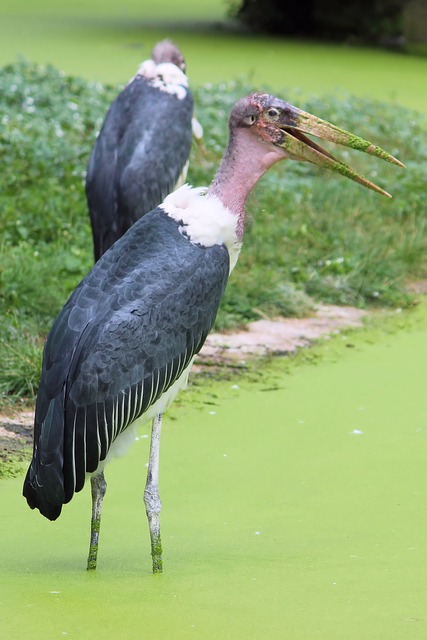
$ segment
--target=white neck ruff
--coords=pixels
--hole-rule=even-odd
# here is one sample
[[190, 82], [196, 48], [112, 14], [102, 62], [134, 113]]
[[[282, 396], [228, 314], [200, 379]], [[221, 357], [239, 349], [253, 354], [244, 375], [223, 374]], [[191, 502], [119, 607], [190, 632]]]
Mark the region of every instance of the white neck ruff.
[[169, 62], [156, 64], [153, 60], [149, 59], [142, 62], [135, 77], [141, 76], [148, 80], [150, 85], [160, 90], [176, 96], [180, 100], [184, 99], [187, 95], [188, 79], [186, 75], [174, 64]]
[[242, 244], [238, 239], [237, 230], [237, 217], [228, 209], [222, 203], [217, 197], [208, 193], [208, 187], [194, 188], [186, 184], [181, 187], [166, 197], [160, 207], [172, 218], [182, 224], [180, 231], [186, 234], [191, 242], [207, 247], [224, 244], [229, 252], [230, 260], [230, 274], [237, 262]]

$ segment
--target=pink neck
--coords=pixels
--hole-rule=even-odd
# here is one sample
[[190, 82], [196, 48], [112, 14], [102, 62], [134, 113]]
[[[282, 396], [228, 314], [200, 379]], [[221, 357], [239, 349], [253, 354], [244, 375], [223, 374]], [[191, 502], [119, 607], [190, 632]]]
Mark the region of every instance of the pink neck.
[[237, 129], [230, 137], [229, 144], [217, 172], [209, 189], [209, 193], [218, 197], [221, 201], [234, 215], [238, 216], [237, 232], [240, 241], [243, 237], [244, 227], [245, 205], [249, 194], [258, 181], [272, 165], [285, 157], [282, 150], [267, 143], [254, 135], [247, 129]]

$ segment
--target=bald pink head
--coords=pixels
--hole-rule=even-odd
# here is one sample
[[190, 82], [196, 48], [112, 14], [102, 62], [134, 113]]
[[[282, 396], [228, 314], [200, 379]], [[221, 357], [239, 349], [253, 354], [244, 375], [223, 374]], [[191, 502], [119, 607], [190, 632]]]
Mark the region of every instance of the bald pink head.
[[185, 59], [179, 49], [174, 43], [167, 39], [158, 42], [154, 47], [151, 53], [151, 58], [156, 64], [167, 63], [171, 63], [175, 65], [185, 73], [186, 67]]

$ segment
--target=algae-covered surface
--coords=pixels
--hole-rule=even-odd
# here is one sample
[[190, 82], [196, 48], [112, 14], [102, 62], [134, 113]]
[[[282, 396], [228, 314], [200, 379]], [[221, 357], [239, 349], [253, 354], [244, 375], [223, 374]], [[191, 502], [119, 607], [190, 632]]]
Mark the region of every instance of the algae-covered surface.
[[0, 635], [9, 639], [94, 638], [218, 639], [223, 638], [311, 640], [365, 639], [392, 640], [427, 638], [427, 598], [426, 589], [427, 523], [426, 458], [427, 446], [427, 325], [420, 320], [397, 332], [352, 333], [334, 338], [296, 367], [287, 360], [275, 360], [255, 382], [246, 377], [201, 386], [189, 393], [164, 421], [161, 460], [162, 531], [165, 573], [152, 576], [149, 538], [142, 499], [149, 443], [146, 427], [128, 455], [106, 467], [107, 484], [97, 572], [84, 570], [89, 540], [90, 500], [89, 485], [67, 505], [58, 521], [52, 524], [28, 508], [20, 494], [22, 479], [0, 481]]
[[191, 86], [203, 86], [206, 82], [217, 83], [244, 78], [260, 89], [271, 88], [275, 91], [283, 91], [285, 86], [299, 89], [306, 98], [315, 94], [348, 94], [404, 105], [426, 113], [426, 83], [421, 80], [427, 75], [427, 59], [378, 49], [291, 39], [236, 32], [226, 20], [228, 2], [224, 0], [163, 0], [149, 3], [138, 0], [76, 0], [71, 3], [52, 0], [3, 0], [0, 4], [0, 65], [11, 63], [20, 55], [33, 62], [53, 64], [68, 74], [81, 76], [90, 80], [124, 84], [133, 76], [140, 61], [146, 58], [156, 41], [170, 37], [181, 47], [187, 62]]

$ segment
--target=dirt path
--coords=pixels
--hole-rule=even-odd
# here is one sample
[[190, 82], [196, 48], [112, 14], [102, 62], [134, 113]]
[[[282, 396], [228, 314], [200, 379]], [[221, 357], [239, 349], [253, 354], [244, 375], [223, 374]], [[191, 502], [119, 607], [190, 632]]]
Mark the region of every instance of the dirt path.
[[208, 360], [219, 359], [223, 361], [232, 363], [253, 356], [282, 355], [295, 352], [298, 348], [306, 346], [323, 335], [335, 333], [346, 327], [354, 327], [361, 326], [365, 311], [349, 307], [341, 307], [329, 305], [319, 305], [316, 312], [312, 317], [299, 319], [295, 318], [281, 318], [274, 320], [264, 319], [248, 324], [245, 330], [221, 334], [214, 333], [209, 335], [203, 348], [195, 362], [196, 372], [198, 367]]
[[[365, 311], [348, 307], [340, 307], [328, 305], [320, 305], [312, 317], [300, 319], [282, 318], [275, 320], [264, 319], [248, 324], [245, 330], [221, 334], [215, 333], [209, 335], [202, 350], [195, 360], [193, 371], [196, 374], [212, 363], [218, 363], [222, 365], [244, 363], [248, 358], [270, 355], [282, 355], [295, 352], [298, 348], [306, 346], [323, 335], [336, 333], [345, 328], [361, 326]], [[32, 442], [33, 410], [11, 412], [7, 415], [0, 415], [0, 462], [7, 460], [13, 455], [26, 455], [26, 451]]]

